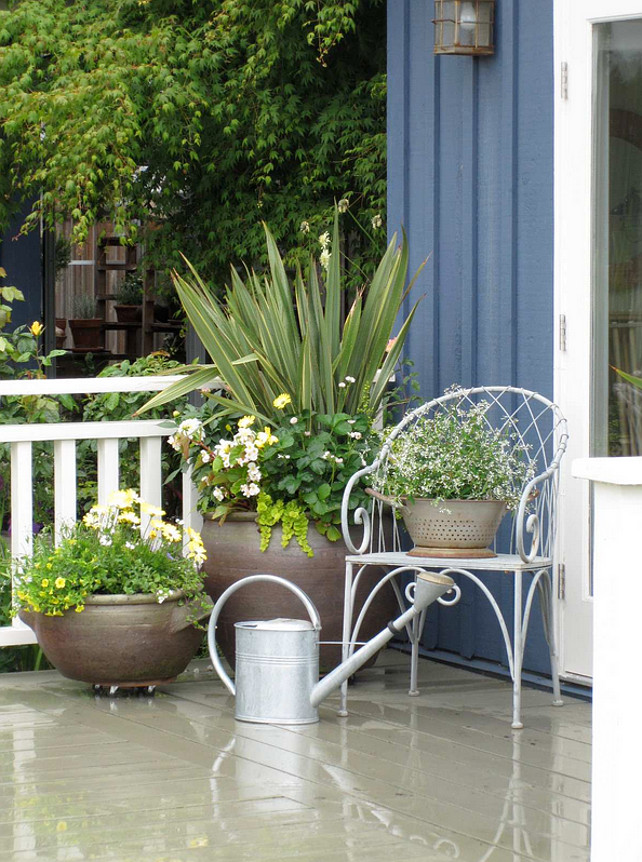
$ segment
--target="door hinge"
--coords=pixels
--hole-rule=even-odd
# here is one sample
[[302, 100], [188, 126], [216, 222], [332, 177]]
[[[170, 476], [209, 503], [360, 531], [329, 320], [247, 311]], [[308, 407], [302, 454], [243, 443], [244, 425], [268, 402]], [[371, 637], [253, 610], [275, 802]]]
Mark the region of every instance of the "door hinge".
[[561, 563], [557, 566], [558, 580], [558, 589], [557, 591], [558, 599], [563, 600], [565, 599], [566, 585], [566, 575], [565, 564]]
[[560, 95], [563, 100], [568, 100], [568, 63], [564, 60], [561, 64], [560, 87]]
[[566, 351], [567, 347], [567, 323], [565, 314], [559, 314], [559, 349], [562, 351]]

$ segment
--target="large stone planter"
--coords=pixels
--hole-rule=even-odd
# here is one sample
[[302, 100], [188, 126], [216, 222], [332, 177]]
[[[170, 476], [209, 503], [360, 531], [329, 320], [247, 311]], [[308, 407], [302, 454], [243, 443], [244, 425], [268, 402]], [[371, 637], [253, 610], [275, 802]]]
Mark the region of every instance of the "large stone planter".
[[126, 595], [97, 595], [88, 597], [82, 612], [68, 611], [61, 616], [48, 616], [38, 613], [21, 611], [20, 616], [34, 631], [46, 657], [63, 676], [99, 686], [151, 686], [171, 681], [186, 668], [202, 643], [204, 631], [195, 627], [190, 620], [197, 616], [206, 616], [210, 612], [181, 603], [184, 594], [176, 592], [159, 605], [155, 595], [142, 594]]
[[[308, 539], [315, 556], [310, 558], [302, 552], [294, 539], [286, 549], [281, 547], [281, 528], [274, 527], [268, 551], [261, 552], [259, 546], [259, 530], [253, 513], [239, 513], [229, 517], [223, 525], [205, 517], [201, 535], [207, 551], [205, 588], [214, 601], [230, 586], [241, 578], [255, 574], [275, 574], [290, 580], [307, 593], [319, 612], [322, 623], [320, 657], [321, 670], [325, 673], [341, 661], [341, 646], [327, 645], [323, 641], [341, 641], [342, 635], [346, 547], [342, 541], [330, 542], [311, 526], [308, 531]], [[307, 618], [305, 610], [298, 599], [286, 589], [272, 584], [253, 584], [234, 593], [224, 606], [217, 625], [217, 642], [233, 669], [235, 662], [235, 643], [234, 622], [257, 619], [288, 618]], [[398, 606], [392, 588], [387, 584], [378, 594], [365, 619], [359, 636], [359, 640], [367, 640], [382, 629], [392, 619], [398, 617]], [[381, 569], [373, 568], [365, 572], [361, 580], [355, 607], [354, 621], [369, 592], [382, 575]]]

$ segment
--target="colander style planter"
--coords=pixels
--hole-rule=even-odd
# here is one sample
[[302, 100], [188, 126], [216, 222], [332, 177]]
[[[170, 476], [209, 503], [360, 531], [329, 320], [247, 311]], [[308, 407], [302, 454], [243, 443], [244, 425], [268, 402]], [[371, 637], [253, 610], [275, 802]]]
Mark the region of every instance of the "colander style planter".
[[427, 556], [449, 558], [487, 558], [497, 556], [489, 547], [508, 508], [503, 501], [491, 500], [450, 500], [442, 501], [418, 498], [413, 501], [406, 500], [401, 510], [405, 526], [415, 546], [409, 553], [413, 556]]

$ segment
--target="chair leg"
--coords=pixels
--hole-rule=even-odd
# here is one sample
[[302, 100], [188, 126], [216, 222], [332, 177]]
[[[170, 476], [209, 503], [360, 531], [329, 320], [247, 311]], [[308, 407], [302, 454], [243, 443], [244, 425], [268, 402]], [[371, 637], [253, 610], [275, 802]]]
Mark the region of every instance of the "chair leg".
[[423, 613], [413, 619], [412, 624], [411, 651], [411, 661], [410, 686], [408, 694], [411, 696], [417, 696], [421, 693], [418, 689], [418, 671], [419, 643], [421, 631], [424, 626], [419, 626], [424, 617]]
[[553, 689], [553, 706], [563, 706], [561, 695], [559, 676], [557, 641], [555, 631], [555, 613], [553, 596], [557, 593], [552, 570], [549, 576], [540, 581], [540, 592], [541, 602], [545, 623], [545, 634], [548, 645]]
[[[344, 589], [344, 604], [342, 638], [342, 662], [345, 662], [349, 656], [350, 643], [352, 635], [352, 618], [353, 614], [352, 595], [353, 568], [351, 563], [346, 562]], [[348, 716], [347, 705], [348, 682], [347, 678], [342, 684], [340, 688], [340, 702], [337, 716], [344, 717]]]
[[522, 633], [522, 572], [514, 571], [514, 621], [513, 644], [513, 704], [512, 729], [523, 729], [521, 718], [521, 682], [524, 647]]

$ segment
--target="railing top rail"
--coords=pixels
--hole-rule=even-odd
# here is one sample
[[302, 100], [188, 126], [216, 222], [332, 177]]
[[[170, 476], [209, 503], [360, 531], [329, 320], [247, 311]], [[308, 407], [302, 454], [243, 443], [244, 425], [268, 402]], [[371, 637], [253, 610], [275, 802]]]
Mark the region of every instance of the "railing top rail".
[[164, 420], [128, 420], [122, 421], [39, 423], [0, 426], [0, 443], [70, 440], [92, 440], [134, 437], [152, 437], [167, 436], [174, 432], [171, 421]]
[[[0, 381], [0, 396], [48, 395], [69, 394], [91, 394], [117, 392], [160, 391], [176, 381], [183, 379], [183, 375], [148, 375], [150, 376], [130, 377], [79, 378], [50, 379], [10, 380]], [[213, 376], [209, 385], [215, 388], [223, 384], [219, 378]]]

